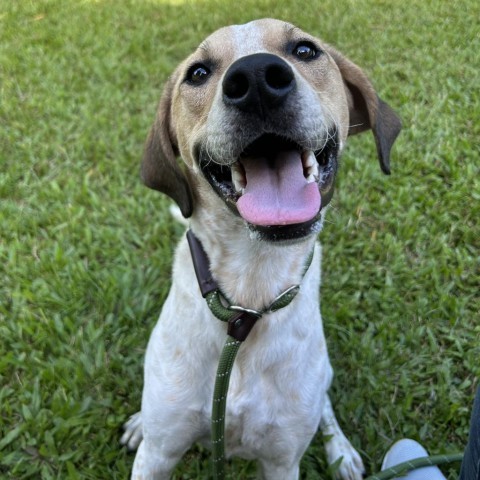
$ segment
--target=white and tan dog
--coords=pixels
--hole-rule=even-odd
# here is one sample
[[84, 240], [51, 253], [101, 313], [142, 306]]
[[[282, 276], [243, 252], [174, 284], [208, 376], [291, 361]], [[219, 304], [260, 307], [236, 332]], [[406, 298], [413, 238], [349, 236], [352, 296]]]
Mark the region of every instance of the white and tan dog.
[[[325, 43], [289, 24], [269, 18], [242, 25], [223, 28], [210, 35], [176, 70], [165, 87], [158, 114], [147, 141], [141, 173], [146, 185], [173, 197], [209, 256], [211, 273], [227, 299], [246, 308], [260, 310], [293, 284], [300, 284], [299, 294], [285, 309], [263, 315], [241, 347], [233, 369], [227, 403], [226, 430], [226, 454], [259, 461], [259, 478], [275, 480], [298, 479], [299, 461], [320, 426], [325, 438], [329, 463], [343, 457], [337, 474], [344, 479], [361, 479], [364, 468], [360, 457], [344, 436], [334, 416], [328, 392], [332, 377], [319, 307], [320, 263], [321, 250], [316, 241], [332, 191], [338, 161], [348, 135], [372, 129], [382, 170], [389, 174], [389, 151], [401, 127], [397, 116], [378, 96], [362, 70]], [[171, 289], [147, 348], [142, 408], [127, 424], [122, 441], [134, 449], [140, 442], [131, 477], [136, 480], [168, 479], [175, 465], [194, 442], [209, 444], [212, 395], [217, 364], [226, 335], [226, 326], [212, 315], [198, 288], [187, 242], [183, 237], [176, 251]], [[302, 271], [313, 248], [315, 257], [305, 276]], [[176, 156], [183, 158], [183, 165], [177, 163]]]

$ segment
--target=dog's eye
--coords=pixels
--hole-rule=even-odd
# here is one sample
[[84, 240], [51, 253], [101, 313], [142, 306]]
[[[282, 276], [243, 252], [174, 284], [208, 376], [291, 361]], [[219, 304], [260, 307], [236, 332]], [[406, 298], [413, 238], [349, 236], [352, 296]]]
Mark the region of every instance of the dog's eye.
[[302, 60], [308, 60], [312, 59], [316, 57], [318, 53], [317, 49], [311, 42], [305, 41], [297, 44], [293, 50], [293, 54]]
[[187, 73], [186, 80], [190, 83], [194, 85], [199, 85], [204, 83], [210, 74], [209, 68], [202, 64], [195, 64], [189, 68]]

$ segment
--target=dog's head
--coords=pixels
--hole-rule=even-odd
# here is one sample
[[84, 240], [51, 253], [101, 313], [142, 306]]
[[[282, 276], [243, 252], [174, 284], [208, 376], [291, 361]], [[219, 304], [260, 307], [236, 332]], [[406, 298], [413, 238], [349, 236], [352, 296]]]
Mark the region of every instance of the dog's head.
[[[185, 217], [189, 217], [201, 200], [196, 193], [208, 186], [231, 210], [267, 240], [298, 239], [317, 231], [322, 210], [331, 199], [338, 161], [348, 135], [371, 129], [375, 140], [381, 168], [387, 175], [390, 171], [389, 162], [390, 150], [401, 128], [400, 121], [391, 108], [378, 97], [370, 82], [361, 69], [332, 48], [290, 24], [275, 20], [265, 19], [242, 25], [222, 28], [211, 35], [176, 70], [167, 83], [159, 107], [157, 117], [147, 141], [142, 168], [142, 177], [146, 185], [165, 193], [176, 201]], [[181, 167], [175, 158], [180, 155], [186, 164]]]

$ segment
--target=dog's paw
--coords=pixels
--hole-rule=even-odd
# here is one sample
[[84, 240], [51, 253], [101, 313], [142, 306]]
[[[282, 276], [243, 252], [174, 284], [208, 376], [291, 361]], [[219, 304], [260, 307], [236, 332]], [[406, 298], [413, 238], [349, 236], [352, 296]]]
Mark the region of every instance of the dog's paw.
[[143, 437], [142, 422], [141, 416], [141, 412], [137, 412], [129, 418], [127, 422], [123, 426], [124, 432], [120, 440], [121, 444], [126, 446], [130, 451], [135, 451], [138, 447]]
[[338, 466], [335, 469], [335, 474], [336, 478], [344, 480], [362, 480], [365, 469], [361, 458], [357, 451], [352, 446], [348, 440], [342, 434], [340, 437], [336, 435], [325, 444], [328, 461], [330, 465], [340, 462]]

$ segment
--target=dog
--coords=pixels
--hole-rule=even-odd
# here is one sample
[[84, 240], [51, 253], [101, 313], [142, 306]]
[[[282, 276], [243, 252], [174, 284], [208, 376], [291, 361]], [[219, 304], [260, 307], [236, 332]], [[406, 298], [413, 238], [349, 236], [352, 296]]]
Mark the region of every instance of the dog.
[[[147, 186], [164, 193], [175, 201], [208, 256], [210, 271], [226, 300], [245, 308], [261, 311], [290, 286], [299, 285], [299, 292], [287, 307], [263, 315], [242, 344], [233, 368], [227, 402], [225, 439], [227, 455], [258, 460], [259, 477], [268, 480], [291, 480], [299, 478], [299, 462], [319, 427], [323, 433], [329, 464], [341, 459], [336, 475], [345, 480], [361, 480], [364, 468], [359, 454], [347, 440], [336, 420], [328, 394], [332, 376], [322, 324], [319, 301], [321, 248], [316, 239], [332, 196], [339, 158], [349, 135], [372, 130], [382, 171], [390, 174], [390, 151], [402, 125], [394, 111], [382, 101], [361, 69], [329, 45], [290, 24], [278, 20], [266, 19], [222, 28], [212, 34], [173, 72], [164, 89], [155, 121], [147, 139], [140, 175]], [[134, 450], [138, 446], [131, 479], [167, 479], [185, 452], [196, 442], [210, 445], [211, 404], [217, 364], [226, 336], [226, 325], [213, 316], [197, 286], [191, 255], [184, 235], [176, 249], [171, 288], [146, 349], [142, 410], [127, 422], [122, 442]]]

